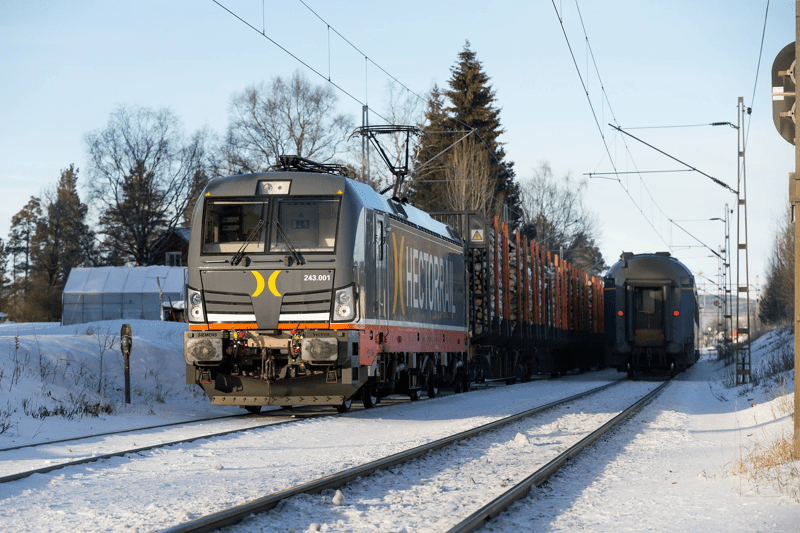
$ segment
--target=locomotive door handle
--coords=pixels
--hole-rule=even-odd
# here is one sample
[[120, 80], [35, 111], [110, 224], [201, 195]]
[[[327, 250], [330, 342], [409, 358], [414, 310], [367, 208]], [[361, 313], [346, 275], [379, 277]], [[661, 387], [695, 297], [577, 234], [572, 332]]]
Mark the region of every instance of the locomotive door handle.
[[384, 225], [383, 221], [378, 221], [379, 230], [376, 234], [376, 241], [378, 248], [378, 260], [383, 262], [384, 258], [384, 246], [386, 245], [386, 241], [384, 233]]

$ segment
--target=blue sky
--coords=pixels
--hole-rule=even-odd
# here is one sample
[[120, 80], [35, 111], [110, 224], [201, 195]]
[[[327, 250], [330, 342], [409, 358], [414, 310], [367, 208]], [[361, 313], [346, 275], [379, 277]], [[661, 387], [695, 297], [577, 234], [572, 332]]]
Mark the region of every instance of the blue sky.
[[[0, 236], [6, 239], [11, 217], [33, 196], [55, 185], [61, 170], [74, 163], [86, 179], [85, 133], [104, 127], [118, 104], [170, 108], [180, 117], [187, 133], [205, 127], [222, 134], [226, 128], [229, 96], [251, 84], [300, 69], [316, 84], [325, 81], [212, 1], [63, 2], [0, 0], [0, 171], [4, 200], [0, 205]], [[754, 109], [748, 118], [747, 185], [751, 285], [758, 274], [763, 285], [776, 219], [787, 211], [787, 177], [793, 166], [793, 147], [778, 136], [772, 123], [770, 69], [777, 52], [794, 39], [794, 1], [771, 1], [755, 99], [752, 99], [767, 0], [578, 1], [579, 8], [610, 107], [603, 96], [574, 1], [555, 1], [617, 171], [669, 170], [683, 167], [605, 125], [615, 119], [623, 128], [737, 121], [737, 97]], [[368, 57], [416, 93], [423, 94], [435, 83], [444, 86], [465, 40], [469, 40], [495, 90], [505, 133], [501, 138], [522, 182], [540, 162], [547, 160], [557, 175], [613, 171], [552, 1], [305, 1], [314, 11]], [[735, 207], [735, 196], [699, 174], [687, 172], [589, 180], [585, 199], [602, 222], [600, 248], [610, 265], [623, 251], [643, 252], [669, 249], [694, 271], [716, 281], [718, 261], [706, 248], [684, 248], [698, 243], [668, 220], [672, 219], [714, 250], [723, 242], [723, 224], [703, 219], [723, 217], [725, 203]], [[340, 93], [339, 109], [360, 121], [361, 101], [380, 112], [385, 109], [387, 76], [335, 34], [321, 21], [298, 0], [268, 1], [218, 0], [355, 97]], [[737, 132], [729, 126], [630, 130], [637, 136], [736, 189]]]

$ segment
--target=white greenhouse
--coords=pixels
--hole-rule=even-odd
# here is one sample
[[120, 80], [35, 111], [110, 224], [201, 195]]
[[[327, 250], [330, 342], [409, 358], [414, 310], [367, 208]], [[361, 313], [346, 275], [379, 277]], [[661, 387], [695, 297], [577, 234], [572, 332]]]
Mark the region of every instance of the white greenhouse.
[[116, 267], [74, 268], [70, 273], [62, 295], [62, 325], [68, 325], [102, 320], [129, 319], [162, 320], [167, 309], [176, 309], [183, 304], [185, 289], [186, 267], [149, 266], [147, 267]]

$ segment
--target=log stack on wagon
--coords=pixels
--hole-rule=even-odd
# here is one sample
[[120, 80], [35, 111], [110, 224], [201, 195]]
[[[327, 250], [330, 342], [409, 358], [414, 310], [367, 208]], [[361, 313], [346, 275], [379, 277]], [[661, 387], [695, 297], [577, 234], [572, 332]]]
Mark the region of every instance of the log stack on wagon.
[[556, 375], [573, 370], [583, 370], [603, 364], [603, 290], [601, 282], [520, 233], [511, 231], [509, 225], [495, 217], [491, 223], [478, 213], [435, 213], [433, 217], [452, 226], [466, 243], [466, 265], [468, 277], [468, 306], [471, 348], [473, 352], [471, 374], [475, 381], [513, 376], [523, 380], [538, 374]]

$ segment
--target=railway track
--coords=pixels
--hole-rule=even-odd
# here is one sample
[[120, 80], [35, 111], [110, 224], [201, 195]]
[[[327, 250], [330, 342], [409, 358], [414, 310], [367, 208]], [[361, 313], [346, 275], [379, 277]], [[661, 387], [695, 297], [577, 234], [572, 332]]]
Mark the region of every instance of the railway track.
[[[276, 410], [266, 411], [259, 414], [240, 414], [205, 418], [189, 421], [155, 425], [67, 438], [4, 448], [0, 449], [0, 485], [29, 477], [36, 474], [43, 474], [69, 467], [82, 465], [100, 461], [193, 442], [198, 440], [215, 438], [270, 426], [276, 426], [308, 419], [338, 415], [328, 408], [299, 407], [292, 410]], [[221, 421], [243, 421], [244, 425], [231, 429], [206, 433], [199, 432], [189, 437], [167, 440], [160, 437], [144, 435], [140, 440], [154, 439], [159, 442], [142, 446], [132, 447], [125, 443], [118, 445], [106, 442], [99, 444], [104, 448], [113, 448], [113, 452], [97, 453], [97, 449], [90, 444], [84, 445], [85, 452], [73, 444], [96, 439], [119, 436], [162, 429], [187, 427], [204, 423]], [[388, 397], [381, 400], [377, 408], [383, 408], [400, 403], [408, 402], [407, 398]], [[30, 458], [30, 449], [41, 450], [42, 459]], [[34, 468], [30, 465], [45, 463], [48, 465]], [[254, 423], [267, 418], [270, 422]], [[25, 451], [24, 459], [20, 454], [12, 453]], [[446, 396], [451, 393], [443, 392], [439, 396]], [[487, 384], [477, 387], [486, 388]], [[51, 448], [58, 445], [62, 448]]]
[[538, 487], [548, 480], [555, 473], [570, 459], [576, 456], [615, 426], [626, 420], [662, 391], [670, 381], [665, 382], [610, 420], [524, 479], [490, 501], [473, 513], [449, 529], [447, 533], [467, 533], [479, 529], [490, 520], [506, 510], [515, 502], [525, 497], [534, 486]]
[[[69, 467], [135, 454], [166, 447], [184, 444], [203, 439], [210, 439], [271, 426], [276, 426], [308, 419], [334, 415], [334, 412], [322, 411], [291, 411], [275, 410], [255, 415], [251, 414], [233, 415], [144, 427], [57, 440], [0, 449], [0, 471], [8, 471], [8, 468], [26, 468], [0, 476], [0, 484], [27, 478], [35, 474], [42, 474]], [[81, 446], [80, 442], [98, 438], [126, 435], [160, 429], [186, 427], [203, 423], [225, 421], [243, 422], [240, 427], [209, 433], [199, 432], [192, 436], [164, 441], [161, 437], [143, 434], [142, 439], [155, 439], [161, 442], [137, 447], [119, 446], [113, 451], [106, 453], [96, 453], [90, 443]], [[40, 449], [43, 459], [30, 459], [30, 452], [32, 448]], [[55, 463], [36, 468], [29, 468], [25, 466], [42, 462]], [[14, 452], [25, 452], [26, 459], [21, 459]], [[103, 446], [113, 448], [116, 444], [112, 443]]]
[[[287, 424], [315, 418], [339, 415], [329, 408], [301, 407], [290, 410], [273, 410], [255, 414], [239, 414], [143, 427], [55, 440], [0, 449], [0, 485], [29, 477], [36, 474], [43, 474], [69, 467], [82, 465], [100, 461], [193, 442], [204, 439], [211, 439], [262, 428]], [[161, 429], [185, 427], [209, 422], [242, 421], [243, 426], [209, 433], [200, 432], [189, 437], [167, 440], [157, 436], [149, 435], [142, 436], [142, 440], [155, 439], [160, 442], [131, 448], [128, 444], [118, 446], [112, 451], [105, 453], [98, 453], [90, 445], [84, 445], [85, 451], [81, 451], [79, 447], [72, 444], [99, 438], [118, 436]], [[383, 408], [407, 401], [391, 397], [381, 401], [377, 408]], [[43, 459], [30, 459], [30, 449], [40, 449]], [[25, 465], [38, 464], [43, 462], [50, 463], [34, 469]], [[102, 447], [115, 448], [115, 444], [104, 443]], [[25, 452], [25, 458], [19, 457], [15, 452]], [[256, 422], [266, 418], [268, 422]], [[61, 448], [51, 448], [59, 444]]]
[[[70, 531], [91, 529], [124, 528], [155, 531], [312, 480], [329, 476], [344, 468], [382, 459], [394, 453], [480, 425], [517, 411], [521, 411], [608, 383], [617, 373], [601, 372], [591, 376], [572, 376], [565, 380], [547, 380], [511, 387], [484, 386], [467, 395], [443, 395], [435, 400], [412, 404], [405, 398], [390, 397], [374, 410], [355, 409], [348, 414], [301, 420], [273, 428], [265, 428], [173, 446], [163, 442], [159, 450], [118, 457], [97, 463], [66, 468], [54, 474], [30, 477], [1, 485], [0, 514], [5, 528]], [[394, 476], [393, 471], [405, 468], [398, 466], [363, 479]], [[131, 443], [144, 444], [139, 435], [129, 433], [126, 438], [129, 449]], [[11, 464], [13, 452], [0, 453], [0, 461]], [[31, 456], [30, 450], [18, 452], [23, 460]], [[278, 509], [266, 515], [267, 519], [284, 511]], [[289, 530], [279, 525], [277, 531]]]
[[248, 517], [274, 509], [279, 504], [301, 495], [316, 494], [323, 491], [337, 489], [353, 481], [425, 456], [430, 453], [500, 429], [557, 407], [570, 404], [626, 382], [615, 382], [497, 420], [473, 429], [465, 431], [377, 460], [305, 483], [190, 521], [162, 530], [162, 533], [193, 533], [214, 531], [220, 528], [237, 524]]

